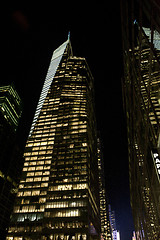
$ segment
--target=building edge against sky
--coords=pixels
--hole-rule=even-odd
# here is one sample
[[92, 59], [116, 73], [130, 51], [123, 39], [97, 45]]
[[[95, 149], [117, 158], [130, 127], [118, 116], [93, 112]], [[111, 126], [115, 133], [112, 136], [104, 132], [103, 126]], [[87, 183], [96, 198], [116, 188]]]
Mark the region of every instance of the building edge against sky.
[[14, 239], [19, 240], [25, 239], [29, 240], [34, 239], [58, 239], [62, 238], [67, 240], [71, 238], [76, 240], [83, 239], [100, 239], [100, 206], [99, 197], [98, 174], [96, 176], [95, 171], [98, 173], [97, 144], [96, 122], [94, 104], [94, 95], [93, 78], [85, 58], [77, 57], [73, 56], [70, 40], [69, 39], [54, 51], [37, 107], [27, 142], [24, 155], [25, 161], [21, 179], [18, 191], [7, 239], [10, 240]]
[[121, 0], [122, 35], [124, 74], [122, 81], [124, 103], [124, 107], [126, 114], [127, 123], [128, 141], [129, 167], [131, 203], [136, 235], [137, 239], [144, 239], [155, 240], [160, 239], [160, 141], [160, 82], [159, 78], [160, 74], [160, 18], [160, 8], [159, 1], [150, 0], [140, 1], [125, 1]]

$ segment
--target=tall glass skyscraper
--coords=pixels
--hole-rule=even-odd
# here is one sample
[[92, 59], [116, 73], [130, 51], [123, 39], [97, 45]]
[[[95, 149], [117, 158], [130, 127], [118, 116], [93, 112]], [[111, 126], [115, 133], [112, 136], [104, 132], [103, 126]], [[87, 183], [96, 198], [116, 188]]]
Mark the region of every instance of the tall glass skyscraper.
[[11, 222], [8, 234], [7, 240], [38, 240], [42, 239], [45, 240], [52, 239], [56, 240], [63, 239], [68, 240], [73, 239], [78, 240], [95, 239], [100, 239], [99, 191], [97, 149], [97, 144], [96, 125], [94, 105], [94, 99], [93, 78], [85, 58], [73, 56], [70, 40], [69, 39], [55, 50], [52, 57], [44, 84], [37, 107], [25, 149], [24, 155], [25, 159], [22, 175], [14, 207], [14, 211], [11, 217]]
[[110, 221], [109, 216], [109, 211], [106, 191], [105, 184], [105, 176], [104, 165], [104, 161], [102, 153], [101, 144], [100, 138], [98, 136], [97, 143], [97, 153], [98, 161], [99, 179], [99, 191], [100, 205], [100, 209], [101, 227], [101, 234], [104, 240], [112, 240], [112, 233]]
[[153, 0], [138, 1], [134, 0], [126, 1], [122, 1], [122, 20], [123, 52], [124, 68], [123, 85], [124, 107], [126, 112], [128, 139], [129, 167], [131, 199], [131, 203], [137, 239], [154, 240], [160, 239], [160, 17], [160, 5], [159, 1]]
[[22, 112], [22, 102], [13, 84], [5, 86], [0, 86], [0, 239], [4, 240], [7, 234], [6, 229], [9, 225], [10, 215], [13, 209], [13, 204], [15, 197], [17, 188], [19, 183], [19, 179], [22, 168], [23, 161], [22, 158], [22, 153], [19, 148], [16, 142], [16, 132]]

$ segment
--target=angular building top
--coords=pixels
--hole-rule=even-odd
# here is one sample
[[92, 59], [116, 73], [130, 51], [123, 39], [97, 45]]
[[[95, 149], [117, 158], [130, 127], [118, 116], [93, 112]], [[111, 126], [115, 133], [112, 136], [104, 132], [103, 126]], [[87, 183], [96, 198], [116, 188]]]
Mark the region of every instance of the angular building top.
[[58, 47], [53, 53], [48, 70], [45, 80], [42, 90], [37, 107], [32, 124], [29, 135], [30, 137], [33, 130], [37, 120], [42, 107], [46, 97], [49, 89], [51, 85], [61, 60], [67, 46], [69, 46], [72, 54], [72, 50], [71, 45], [69, 37], [68, 40]]

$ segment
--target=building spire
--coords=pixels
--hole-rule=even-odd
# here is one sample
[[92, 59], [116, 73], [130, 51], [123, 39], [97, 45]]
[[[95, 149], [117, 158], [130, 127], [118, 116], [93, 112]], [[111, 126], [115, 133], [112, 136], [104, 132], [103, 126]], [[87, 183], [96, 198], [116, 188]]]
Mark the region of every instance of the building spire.
[[70, 30], [68, 33], [68, 40], [70, 40]]

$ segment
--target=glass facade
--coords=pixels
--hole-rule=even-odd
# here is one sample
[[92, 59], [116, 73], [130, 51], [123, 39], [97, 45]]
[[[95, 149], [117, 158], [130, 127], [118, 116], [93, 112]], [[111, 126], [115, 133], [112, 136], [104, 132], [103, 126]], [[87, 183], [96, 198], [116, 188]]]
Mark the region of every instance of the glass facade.
[[16, 192], [18, 185], [20, 179], [19, 178], [22, 168], [22, 154], [16, 142], [16, 132], [21, 115], [22, 111], [22, 103], [20, 98], [14, 86], [12, 84], [7, 86], [1, 86], [0, 89], [0, 238], [3, 240], [7, 234], [6, 229], [9, 224], [10, 215], [13, 209], [13, 203], [15, 198]]
[[130, 1], [126, 3], [122, 0], [122, 17], [123, 51], [124, 69], [123, 86], [124, 106], [126, 113], [127, 120], [128, 142], [129, 161], [131, 202], [137, 239], [142, 239], [155, 240], [160, 239], [160, 180], [159, 176], [160, 170], [160, 102], [160, 50], [159, 46], [160, 36], [160, 22], [159, 18], [160, 14], [160, 6], [158, 1], [147, 1]]
[[29, 240], [34, 239], [73, 239], [77, 240], [82, 239], [100, 239], [100, 223], [99, 208], [98, 175], [94, 172], [98, 172], [97, 155], [97, 147], [96, 124], [94, 112], [94, 105], [93, 78], [85, 59], [80, 57], [73, 56], [69, 38], [64, 44], [54, 51], [35, 115], [29, 136], [26, 144], [24, 156], [25, 160], [21, 179], [12, 216], [9, 230], [7, 240], [12, 239], [16, 240], [25, 239]]
[[9, 85], [7, 86], [0, 86], [0, 112], [2, 115], [1, 120], [1, 122], [3, 118], [9, 123], [12, 128], [16, 131], [17, 127], [18, 127], [18, 123], [21, 116], [22, 110], [22, 103], [20, 98], [18, 94], [13, 85]]

